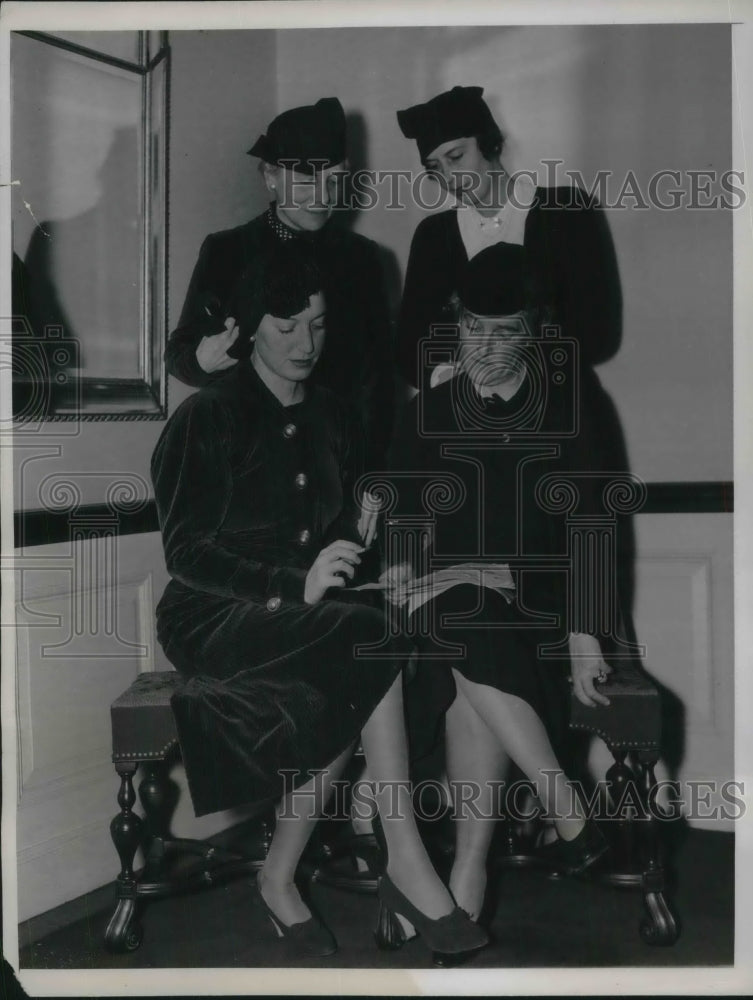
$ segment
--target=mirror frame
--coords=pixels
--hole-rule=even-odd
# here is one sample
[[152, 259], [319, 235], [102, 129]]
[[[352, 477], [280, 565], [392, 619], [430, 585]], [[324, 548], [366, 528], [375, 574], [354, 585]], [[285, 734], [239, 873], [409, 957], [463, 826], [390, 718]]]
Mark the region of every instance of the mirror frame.
[[[167, 331], [168, 269], [168, 190], [170, 71], [170, 51], [167, 31], [136, 31], [138, 59], [133, 62], [89, 48], [53, 34], [29, 31], [13, 33], [66, 51], [81, 57], [138, 75], [141, 79], [141, 133], [143, 154], [139, 177], [133, 178], [140, 192], [141, 234], [141, 289], [138, 369], [128, 378], [97, 377], [83, 372], [76, 376], [54, 380], [68, 383], [63, 393], [56, 388], [52, 405], [48, 399], [42, 414], [38, 405], [47, 396], [53, 397], [52, 389], [38, 385], [39, 375], [21, 373], [15, 365], [14, 384], [26, 382], [32, 404], [13, 416], [16, 428], [22, 430], [24, 423], [46, 421], [166, 420], [167, 416], [167, 377], [164, 360]], [[14, 347], [24, 351], [39, 350], [40, 341], [22, 317], [14, 317], [14, 323], [24, 325], [14, 340]], [[44, 336], [60, 337], [62, 330], [48, 327]]]

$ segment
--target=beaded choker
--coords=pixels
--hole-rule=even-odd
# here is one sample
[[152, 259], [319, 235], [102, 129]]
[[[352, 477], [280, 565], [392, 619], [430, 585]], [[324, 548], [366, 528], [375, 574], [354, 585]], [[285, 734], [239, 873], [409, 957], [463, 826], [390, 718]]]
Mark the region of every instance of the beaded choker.
[[279, 219], [275, 209], [275, 203], [273, 202], [266, 211], [265, 218], [267, 224], [277, 239], [281, 241], [290, 241], [303, 239], [309, 241], [316, 241], [320, 236], [320, 231], [310, 232], [299, 230], [295, 230], [288, 226]]

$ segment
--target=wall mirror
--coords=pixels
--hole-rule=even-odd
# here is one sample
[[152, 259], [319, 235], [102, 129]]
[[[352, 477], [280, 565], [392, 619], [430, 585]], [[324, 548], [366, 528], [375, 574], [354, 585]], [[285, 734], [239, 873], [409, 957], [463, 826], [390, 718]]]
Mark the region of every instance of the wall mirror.
[[12, 125], [13, 217], [13, 298], [12, 351], [14, 419], [19, 423], [44, 419], [164, 419], [166, 415], [166, 380], [163, 362], [166, 322], [166, 292], [169, 47], [166, 32], [131, 31], [83, 32], [56, 33], [14, 32], [11, 38]]

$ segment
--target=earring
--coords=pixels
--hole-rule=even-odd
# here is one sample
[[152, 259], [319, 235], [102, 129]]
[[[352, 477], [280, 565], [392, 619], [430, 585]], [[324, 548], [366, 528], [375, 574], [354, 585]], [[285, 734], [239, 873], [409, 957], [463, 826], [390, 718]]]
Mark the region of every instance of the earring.
[[270, 183], [270, 186], [271, 190], [276, 190], [276, 184], [272, 183]]

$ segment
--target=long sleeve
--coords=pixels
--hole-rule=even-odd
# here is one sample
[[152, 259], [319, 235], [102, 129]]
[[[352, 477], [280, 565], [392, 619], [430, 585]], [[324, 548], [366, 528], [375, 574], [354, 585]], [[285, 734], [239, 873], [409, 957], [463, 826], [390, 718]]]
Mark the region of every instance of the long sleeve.
[[166, 366], [169, 373], [191, 386], [204, 386], [223, 376], [224, 372], [206, 374], [196, 360], [196, 350], [201, 338], [223, 332], [225, 319], [234, 313], [236, 288], [244, 269], [259, 251], [261, 227], [258, 219], [244, 226], [211, 235], [204, 240], [191, 278], [178, 325], [169, 338], [165, 353]]
[[544, 270], [543, 281], [552, 289], [557, 322], [562, 326], [564, 335], [575, 339], [579, 344], [582, 362], [591, 365], [603, 363], [618, 351], [621, 339], [622, 303], [620, 284], [615, 252], [607, 220], [602, 209], [589, 203], [585, 194], [578, 189], [550, 189], [546, 194], [559, 193], [554, 207], [543, 207], [538, 214], [542, 239], [536, 253]]
[[306, 570], [287, 566], [273, 566], [238, 554], [223, 546], [218, 538], [232, 494], [233, 484], [230, 450], [233, 431], [232, 413], [216, 399], [208, 398], [202, 393], [188, 399], [168, 422], [152, 457], [152, 475], [167, 568], [172, 577], [190, 588], [219, 596], [259, 602], [278, 597], [303, 601]]
[[458, 260], [458, 248], [451, 239], [448, 221], [455, 225], [453, 212], [425, 218], [418, 227], [412, 240], [405, 280], [399, 321], [397, 347], [397, 361], [400, 372], [409, 384], [419, 386], [419, 353], [421, 340], [430, 336], [433, 324], [455, 321], [448, 304], [455, 285], [453, 277], [462, 265], [462, 258]]
[[363, 428], [364, 440], [363, 464], [367, 470], [378, 469], [383, 465], [393, 428], [394, 400], [394, 372], [391, 327], [385, 277], [377, 249], [373, 247], [365, 258], [367, 262], [363, 285], [367, 295], [364, 305], [367, 326], [364, 332], [363, 349], [360, 359], [360, 377], [356, 379], [358, 390], [355, 400]]

